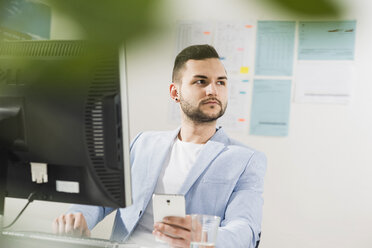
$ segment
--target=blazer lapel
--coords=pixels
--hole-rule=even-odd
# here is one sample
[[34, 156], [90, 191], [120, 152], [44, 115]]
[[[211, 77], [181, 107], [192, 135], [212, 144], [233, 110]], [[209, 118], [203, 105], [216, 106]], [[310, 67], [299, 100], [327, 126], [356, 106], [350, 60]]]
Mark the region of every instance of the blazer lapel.
[[200, 176], [207, 168], [210, 164], [221, 152], [225, 147], [228, 139], [226, 135], [220, 128], [215, 134], [205, 145], [205, 146], [200, 153], [198, 158], [195, 163], [195, 164], [191, 169], [186, 179], [179, 192], [179, 194], [185, 195], [190, 189], [195, 182]]
[[157, 148], [153, 149], [149, 162], [147, 165], [147, 176], [144, 180], [144, 184], [147, 186], [146, 197], [144, 202], [144, 206], [147, 206], [148, 203], [156, 186], [158, 179], [165, 161], [168, 157], [171, 150], [171, 146], [174, 140], [179, 132], [179, 128], [176, 130], [165, 134], [167, 135], [156, 143]]

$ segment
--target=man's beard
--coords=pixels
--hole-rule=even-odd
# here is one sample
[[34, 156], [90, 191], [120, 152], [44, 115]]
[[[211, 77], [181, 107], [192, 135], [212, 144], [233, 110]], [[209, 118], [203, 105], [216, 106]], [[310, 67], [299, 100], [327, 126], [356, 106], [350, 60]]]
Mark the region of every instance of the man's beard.
[[[198, 106], [196, 107], [192, 105], [188, 102], [183, 99], [182, 95], [180, 95], [180, 105], [182, 110], [187, 117], [191, 120], [197, 123], [205, 123], [212, 122], [216, 120], [222, 116], [226, 110], [227, 104], [223, 107], [222, 104], [218, 99], [214, 98], [209, 98], [200, 102]], [[217, 114], [211, 115], [209, 115], [205, 113], [201, 110], [201, 106], [207, 102], [212, 100], [217, 101], [219, 106], [220, 106], [220, 110]]]

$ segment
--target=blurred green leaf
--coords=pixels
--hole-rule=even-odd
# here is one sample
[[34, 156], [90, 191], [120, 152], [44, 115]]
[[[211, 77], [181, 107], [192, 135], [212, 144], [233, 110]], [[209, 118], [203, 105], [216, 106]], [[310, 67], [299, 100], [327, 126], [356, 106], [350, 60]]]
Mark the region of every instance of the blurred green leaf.
[[97, 41], [108, 41], [113, 42], [131, 39], [132, 38], [143, 35], [151, 31], [154, 27], [154, 21], [153, 10], [156, 5], [161, 3], [161, 1], [147, 0], [46, 0], [54, 9], [74, 21], [84, 32], [85, 37], [84, 38]]
[[291, 12], [296, 15], [314, 17], [328, 17], [337, 18], [341, 16], [342, 12], [341, 6], [336, 1], [324, 0], [263, 0], [271, 6], [277, 6]]

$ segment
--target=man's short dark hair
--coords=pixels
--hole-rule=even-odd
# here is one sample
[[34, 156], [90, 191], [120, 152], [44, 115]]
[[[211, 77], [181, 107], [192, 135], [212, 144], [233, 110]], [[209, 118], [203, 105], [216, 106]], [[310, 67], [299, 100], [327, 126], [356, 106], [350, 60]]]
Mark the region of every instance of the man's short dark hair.
[[180, 52], [176, 57], [173, 69], [172, 78], [172, 80], [175, 84], [178, 80], [179, 74], [180, 71], [188, 60], [192, 59], [193, 60], [202, 60], [210, 58], [215, 58], [219, 59], [219, 56], [216, 50], [211, 46], [206, 44], [204, 45], [194, 45], [187, 47]]

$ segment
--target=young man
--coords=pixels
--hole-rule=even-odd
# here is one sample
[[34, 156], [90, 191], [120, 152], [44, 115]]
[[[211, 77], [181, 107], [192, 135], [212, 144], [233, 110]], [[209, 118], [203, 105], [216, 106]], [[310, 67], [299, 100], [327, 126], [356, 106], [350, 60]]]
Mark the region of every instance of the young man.
[[[162, 223], [153, 223], [151, 197], [153, 193], [182, 194], [186, 197], [186, 214], [204, 214], [220, 216], [221, 222], [218, 233], [217, 247], [253, 248], [258, 240], [261, 226], [263, 181], [266, 168], [266, 160], [264, 155], [229, 138], [221, 128], [216, 128], [216, 120], [223, 115], [227, 106], [228, 92], [226, 72], [215, 49], [208, 45], [194, 45], [186, 48], [176, 57], [170, 89], [170, 97], [180, 105], [182, 121], [180, 129], [169, 132], [150, 132], [140, 133], [134, 140], [131, 146], [132, 180], [133, 190], [133, 205], [127, 208], [118, 210], [116, 216], [111, 239], [122, 241], [127, 240], [129, 236], [132, 241], [152, 247], [157, 246], [151, 234], [166, 242], [173, 247], [190, 247], [190, 218], [169, 217], [164, 219]], [[75, 205], [70, 209], [71, 214], [63, 215], [54, 221], [54, 232], [59, 233], [76, 233], [80, 235], [90, 235], [90, 230], [108, 214], [115, 209]]]

